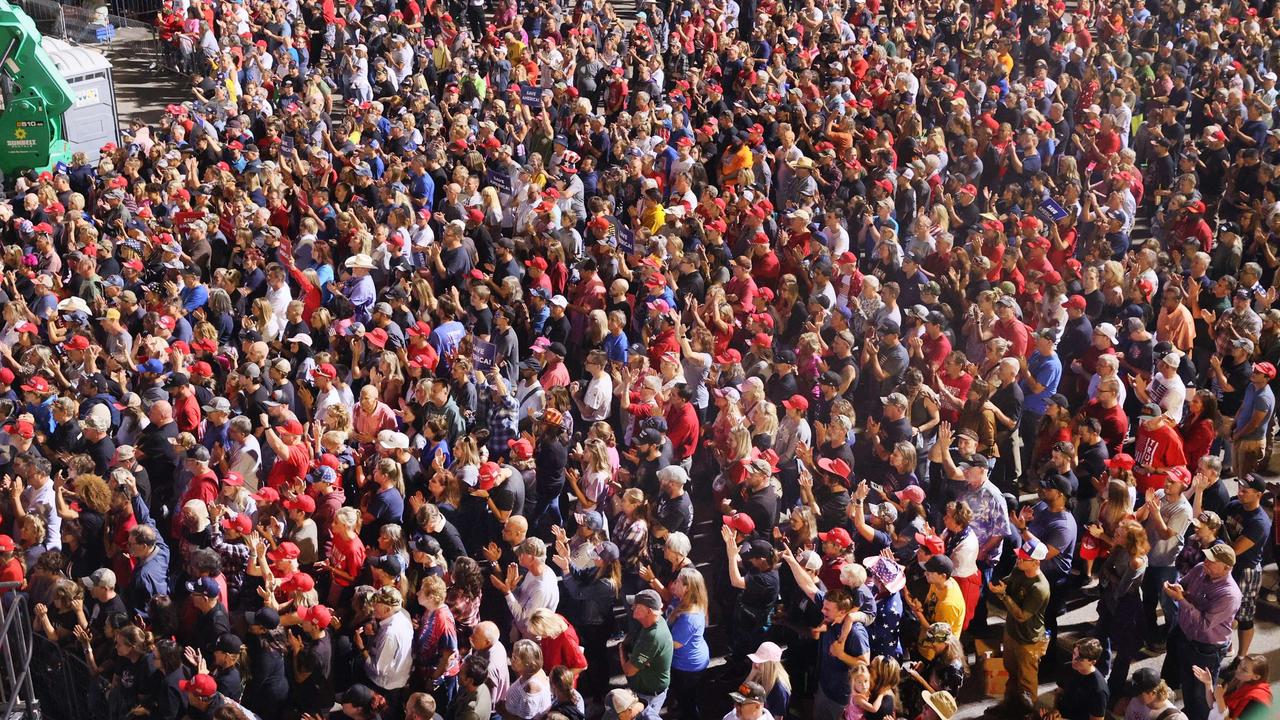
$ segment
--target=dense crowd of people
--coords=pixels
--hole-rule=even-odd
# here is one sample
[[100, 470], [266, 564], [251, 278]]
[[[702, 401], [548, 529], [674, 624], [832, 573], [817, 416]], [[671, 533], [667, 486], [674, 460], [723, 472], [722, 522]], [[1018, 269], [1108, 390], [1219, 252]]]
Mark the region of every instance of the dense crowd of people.
[[[1276, 4], [1055, 1], [645, 0], [625, 22], [609, 1], [167, 0], [156, 22], [177, 66], [193, 72], [193, 99], [168, 106], [159, 122], [136, 121], [100, 155], [20, 178], [0, 210], [4, 276], [0, 336], [0, 578], [9, 603], [24, 597], [38, 635], [89, 666], [88, 700], [110, 718], [425, 720], [635, 718], [757, 720], [987, 717], [1158, 720], [1273, 717], [1268, 663], [1252, 641], [1272, 552], [1276, 364], [1280, 362], [1280, 198]], [[1091, 622], [1059, 626], [1070, 610]]]

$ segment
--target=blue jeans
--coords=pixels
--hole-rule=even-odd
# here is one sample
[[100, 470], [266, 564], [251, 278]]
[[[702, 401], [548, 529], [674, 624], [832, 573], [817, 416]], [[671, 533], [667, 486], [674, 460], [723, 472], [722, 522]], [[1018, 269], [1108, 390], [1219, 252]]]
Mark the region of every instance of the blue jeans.
[[669, 688], [655, 695], [648, 695], [636, 693], [638, 698], [645, 703], [645, 707], [638, 717], [647, 720], [660, 720], [660, 712], [665, 702]]
[[[1171, 629], [1177, 625], [1177, 605], [1163, 590], [1163, 582], [1177, 582], [1177, 571], [1175, 567], [1147, 567], [1142, 583], [1144, 629], [1144, 640], [1149, 644], [1164, 644]], [[1158, 626], [1155, 611], [1158, 603], [1163, 612], [1165, 621], [1163, 629]]]

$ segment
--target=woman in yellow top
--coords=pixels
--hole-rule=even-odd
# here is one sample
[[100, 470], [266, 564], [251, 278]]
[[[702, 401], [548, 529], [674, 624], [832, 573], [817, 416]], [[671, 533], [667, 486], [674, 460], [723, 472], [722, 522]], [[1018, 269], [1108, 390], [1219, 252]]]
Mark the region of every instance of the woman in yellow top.
[[657, 181], [652, 178], [647, 178], [642, 181], [643, 194], [638, 214], [642, 227], [646, 228], [652, 233], [656, 233], [666, 224], [666, 211], [662, 204]]

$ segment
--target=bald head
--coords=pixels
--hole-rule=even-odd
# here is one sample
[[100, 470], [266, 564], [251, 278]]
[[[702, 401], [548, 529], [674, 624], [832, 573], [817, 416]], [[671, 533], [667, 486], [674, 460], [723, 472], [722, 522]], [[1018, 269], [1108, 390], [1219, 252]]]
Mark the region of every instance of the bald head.
[[483, 651], [491, 647], [498, 641], [500, 633], [496, 624], [490, 621], [482, 621], [476, 625], [473, 630], [471, 638], [472, 644], [475, 649]]
[[173, 411], [172, 406], [169, 401], [162, 400], [154, 403], [148, 412], [148, 417], [153, 424], [160, 425], [165, 425], [173, 421]]

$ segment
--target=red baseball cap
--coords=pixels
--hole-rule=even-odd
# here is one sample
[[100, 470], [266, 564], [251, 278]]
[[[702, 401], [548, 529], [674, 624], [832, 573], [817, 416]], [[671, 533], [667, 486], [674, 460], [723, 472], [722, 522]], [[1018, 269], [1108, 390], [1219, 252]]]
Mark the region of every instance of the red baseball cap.
[[67, 350], [84, 350], [88, 348], [90, 344], [88, 339], [82, 335], [75, 335], [63, 343], [63, 348]]
[[920, 547], [933, 555], [945, 554], [945, 545], [944, 541], [940, 536], [931, 534], [916, 533], [915, 538]]
[[216, 682], [214, 678], [207, 674], [197, 674], [190, 680], [183, 680], [178, 683], [180, 691], [185, 692], [200, 698], [210, 698], [216, 695], [218, 691]]
[[478, 490], [487, 491], [491, 489], [496, 485], [503, 468], [497, 463], [489, 461], [480, 465], [478, 472]]
[[1167, 472], [1168, 477], [1177, 481], [1185, 487], [1190, 487], [1192, 483], [1193, 479], [1191, 472], [1186, 466], [1176, 466], [1169, 469]]
[[306, 573], [299, 572], [294, 574], [280, 586], [286, 592], [307, 592], [315, 589], [315, 579]]
[[788, 409], [796, 409], [802, 411], [807, 411], [809, 406], [809, 400], [802, 395], [796, 394], [787, 399], [782, 401], [782, 405]]
[[1135, 465], [1135, 460], [1131, 455], [1124, 453], [1120, 453], [1106, 460], [1106, 467], [1111, 470], [1132, 470]]
[[925, 499], [925, 494], [922, 488], [917, 485], [910, 485], [894, 494], [899, 500], [904, 502], [909, 501], [919, 504], [923, 504]]
[[1073, 295], [1063, 304], [1063, 308], [1083, 310], [1087, 307], [1087, 303], [1084, 297], [1079, 295]]
[[830, 542], [838, 544], [841, 548], [848, 549], [853, 543], [852, 538], [846, 529], [840, 527], [836, 527], [825, 533], [818, 533], [818, 538], [823, 542]]
[[738, 532], [745, 534], [752, 534], [755, 530], [755, 524], [753, 519], [745, 513], [738, 512], [731, 515], [726, 515], [722, 516], [723, 524]]
[[724, 365], [736, 363], [740, 362], [742, 358], [740, 352], [733, 348], [728, 348], [723, 353], [716, 355], [714, 359], [716, 363]]
[[520, 439], [513, 439], [508, 441], [508, 447], [511, 451], [512, 455], [517, 459], [523, 460], [527, 460], [531, 458], [533, 454], [533, 445], [527, 440], [522, 438]]
[[1277, 372], [1276, 366], [1269, 362], [1260, 362], [1253, 365], [1253, 372], [1259, 373], [1265, 376], [1269, 379], [1275, 379]]
[[295, 560], [299, 558], [300, 554], [300, 550], [297, 545], [289, 541], [286, 541], [281, 543], [273, 550], [268, 553], [268, 558], [273, 562], [277, 562], [283, 560]]
[[34, 438], [35, 432], [35, 428], [34, 424], [26, 420], [20, 420], [6, 427], [6, 431], [13, 435], [17, 435], [25, 439], [30, 439]]
[[48, 392], [49, 388], [48, 380], [40, 376], [33, 376], [28, 383], [21, 385], [20, 387], [23, 391], [42, 392]]
[[261, 504], [268, 504], [280, 502], [280, 494], [276, 489], [269, 487], [263, 487], [258, 492], [251, 495], [254, 500]]
[[314, 498], [308, 495], [303, 494], [293, 497], [295, 498], [285, 500], [281, 505], [288, 510], [294, 510], [309, 514], [315, 512], [316, 506]]
[[330, 379], [336, 379], [337, 375], [337, 369], [331, 364], [327, 363], [323, 363], [316, 368], [314, 372], [317, 375]]
[[243, 535], [247, 535], [253, 531], [253, 524], [251, 518], [246, 514], [241, 513], [234, 518], [223, 518], [220, 524], [225, 529], [234, 530]]
[[0, 534], [0, 552], [13, 552], [16, 548], [14, 540], [8, 535]]
[[304, 622], [309, 622], [321, 628], [325, 628], [331, 624], [333, 616], [330, 609], [322, 605], [300, 607], [296, 610], [296, 614], [299, 619]]
[[304, 429], [301, 423], [297, 419], [291, 418], [284, 421], [277, 429], [278, 432], [283, 432], [288, 434], [300, 436], [304, 433]]
[[222, 481], [225, 484], [231, 486], [239, 487], [244, 485], [245, 481], [243, 477], [239, 472], [233, 471], [228, 471]]

